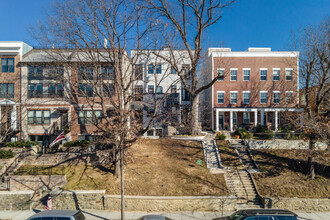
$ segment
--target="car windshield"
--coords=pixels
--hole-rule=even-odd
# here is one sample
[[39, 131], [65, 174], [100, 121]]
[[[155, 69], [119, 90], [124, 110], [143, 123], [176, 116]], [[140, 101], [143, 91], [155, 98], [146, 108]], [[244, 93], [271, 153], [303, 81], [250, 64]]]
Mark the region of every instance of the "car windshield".
[[239, 211], [234, 213], [230, 216], [230, 220], [239, 220], [246, 216], [247, 216], [246, 213]]

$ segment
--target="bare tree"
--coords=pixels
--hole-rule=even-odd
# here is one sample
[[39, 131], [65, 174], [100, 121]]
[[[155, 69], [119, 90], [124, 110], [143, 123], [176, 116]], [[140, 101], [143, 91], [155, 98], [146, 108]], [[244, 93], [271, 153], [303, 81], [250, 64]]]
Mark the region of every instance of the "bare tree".
[[[135, 1], [115, 0], [68, 0], [59, 1], [54, 4], [46, 22], [40, 23], [34, 36], [42, 47], [54, 47], [47, 50], [47, 55], [53, 62], [64, 66], [67, 91], [67, 98], [74, 108], [71, 118], [74, 129], [94, 134], [98, 137], [95, 143], [103, 148], [97, 152], [98, 164], [114, 167], [114, 175], [121, 178], [121, 203], [122, 219], [124, 219], [124, 183], [123, 172], [126, 152], [129, 147], [148, 130], [153, 121], [162, 113], [158, 112], [167, 96], [151, 95], [152, 101], [144, 102], [144, 98], [139, 99], [140, 93], [133, 90], [138, 77], [139, 70], [136, 64], [140, 56], [130, 57], [127, 51], [131, 47], [139, 49], [141, 47], [146, 48], [145, 39], [153, 25], [149, 21], [143, 8]], [[147, 121], [143, 122], [142, 116], [143, 112], [137, 110], [136, 105], [142, 106], [141, 110], [147, 107], [154, 109]], [[156, 89], [162, 80], [155, 82]]]
[[215, 77], [215, 78], [203, 85], [200, 85], [198, 75], [199, 66], [202, 62], [204, 41], [203, 38], [209, 28], [220, 20], [222, 16], [222, 10], [236, 1], [232, 0], [217, 1], [213, 0], [204, 1], [190, 0], [171, 1], [163, 0], [145, 0], [146, 6], [151, 12], [155, 12], [155, 20], [158, 26], [162, 27], [158, 34], [156, 33], [158, 45], [162, 45], [168, 47], [171, 51], [171, 48], [183, 48], [187, 50], [190, 61], [190, 66], [188, 70], [177, 63], [174, 55], [170, 58], [161, 57], [167, 60], [175, 69], [180, 77], [185, 89], [190, 95], [191, 110], [189, 118], [190, 124], [190, 134], [199, 134], [200, 132], [198, 109], [199, 107], [199, 94], [213, 85], [220, 76]]
[[329, 146], [330, 130], [329, 120], [328, 118], [330, 110], [329, 100], [330, 96], [330, 77], [329, 73], [330, 65], [330, 31], [329, 27], [330, 23], [329, 17], [326, 17], [321, 23], [307, 27], [296, 36], [293, 41], [295, 48], [301, 51], [300, 60], [300, 84], [302, 87], [300, 95], [301, 97], [301, 104], [304, 108], [300, 124], [296, 124], [303, 132], [307, 134], [310, 140], [310, 150], [311, 152], [308, 159], [307, 177], [314, 178], [315, 174], [312, 160], [313, 158], [313, 151], [316, 139], [322, 139]]

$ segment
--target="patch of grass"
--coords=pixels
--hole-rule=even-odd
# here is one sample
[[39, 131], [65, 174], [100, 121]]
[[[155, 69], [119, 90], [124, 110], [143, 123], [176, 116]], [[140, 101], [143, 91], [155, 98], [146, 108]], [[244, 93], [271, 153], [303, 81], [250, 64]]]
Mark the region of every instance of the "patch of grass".
[[[229, 195], [223, 175], [214, 175], [210, 173], [205, 164], [202, 147], [199, 142], [168, 139], [151, 140], [147, 139], [143, 139], [129, 149], [130, 158], [127, 162], [124, 172], [125, 186], [125, 194], [130, 195], [165, 196], [187, 196], [216, 195]], [[116, 179], [113, 174], [109, 172], [110, 167], [104, 167], [94, 168], [87, 166], [77, 166], [68, 169], [67, 176], [68, 183], [64, 187], [64, 189], [106, 189], [106, 193], [111, 194], [120, 194], [120, 179]], [[197, 163], [199, 159], [203, 161], [201, 167]]]
[[237, 154], [235, 149], [232, 147], [231, 146], [228, 141], [220, 140], [218, 140], [216, 141], [218, 148], [222, 164], [225, 166], [233, 167], [237, 166], [239, 168], [243, 167], [239, 158]]
[[66, 168], [63, 166], [58, 166], [52, 167], [48, 166], [30, 165], [24, 165], [20, 167], [12, 174], [15, 175], [62, 175], [66, 174]]
[[308, 150], [252, 150], [252, 153], [259, 167], [263, 173], [258, 174], [254, 174], [255, 179], [260, 193], [264, 196], [275, 197], [277, 196], [282, 197], [321, 198], [328, 198], [330, 194], [330, 151], [315, 151], [313, 160], [315, 166], [316, 176], [313, 180], [306, 178], [307, 160], [309, 152]]

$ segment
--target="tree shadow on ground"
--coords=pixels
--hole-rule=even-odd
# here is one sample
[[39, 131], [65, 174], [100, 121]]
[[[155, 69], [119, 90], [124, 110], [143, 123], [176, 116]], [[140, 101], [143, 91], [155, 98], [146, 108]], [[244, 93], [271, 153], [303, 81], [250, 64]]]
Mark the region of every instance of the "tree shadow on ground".
[[[307, 170], [307, 159], [301, 159], [288, 157], [277, 155], [276, 150], [252, 150], [252, 153], [257, 163], [262, 170], [266, 176], [278, 176], [288, 170], [306, 175]], [[330, 178], [330, 166], [318, 162], [314, 160], [315, 174], [326, 178]]]

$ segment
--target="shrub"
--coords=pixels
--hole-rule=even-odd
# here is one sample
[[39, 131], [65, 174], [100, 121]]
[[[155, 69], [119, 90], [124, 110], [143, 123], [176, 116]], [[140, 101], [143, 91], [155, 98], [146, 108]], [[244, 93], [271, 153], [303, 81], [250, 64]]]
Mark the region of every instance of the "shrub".
[[218, 140], [225, 140], [226, 138], [226, 137], [223, 133], [217, 132], [216, 135], [215, 139]]
[[256, 128], [256, 132], [258, 133], [262, 133], [268, 130], [267, 126], [259, 124], [258, 124]]
[[235, 135], [239, 135], [241, 137], [239, 138], [245, 139], [249, 139], [250, 137], [250, 135], [245, 128], [240, 128], [242, 129], [239, 129], [235, 131]]
[[90, 143], [89, 141], [85, 140], [78, 140], [74, 141], [71, 141], [67, 142], [62, 146], [67, 147], [85, 147], [89, 145]]
[[274, 138], [274, 134], [273, 131], [270, 130], [266, 127], [268, 126], [258, 124], [256, 128], [256, 132], [255, 136], [261, 139], [265, 139], [265, 140], [269, 139], [273, 139]]
[[7, 150], [9, 151], [1, 149], [0, 150], [0, 159], [4, 159], [13, 158], [14, 156], [14, 152], [13, 154], [12, 150]]
[[21, 141], [11, 142], [6, 143], [6, 147], [21, 148], [26, 147], [30, 147], [32, 143], [32, 146], [37, 145], [39, 144], [37, 143], [32, 141], [28, 141], [22, 140]]

